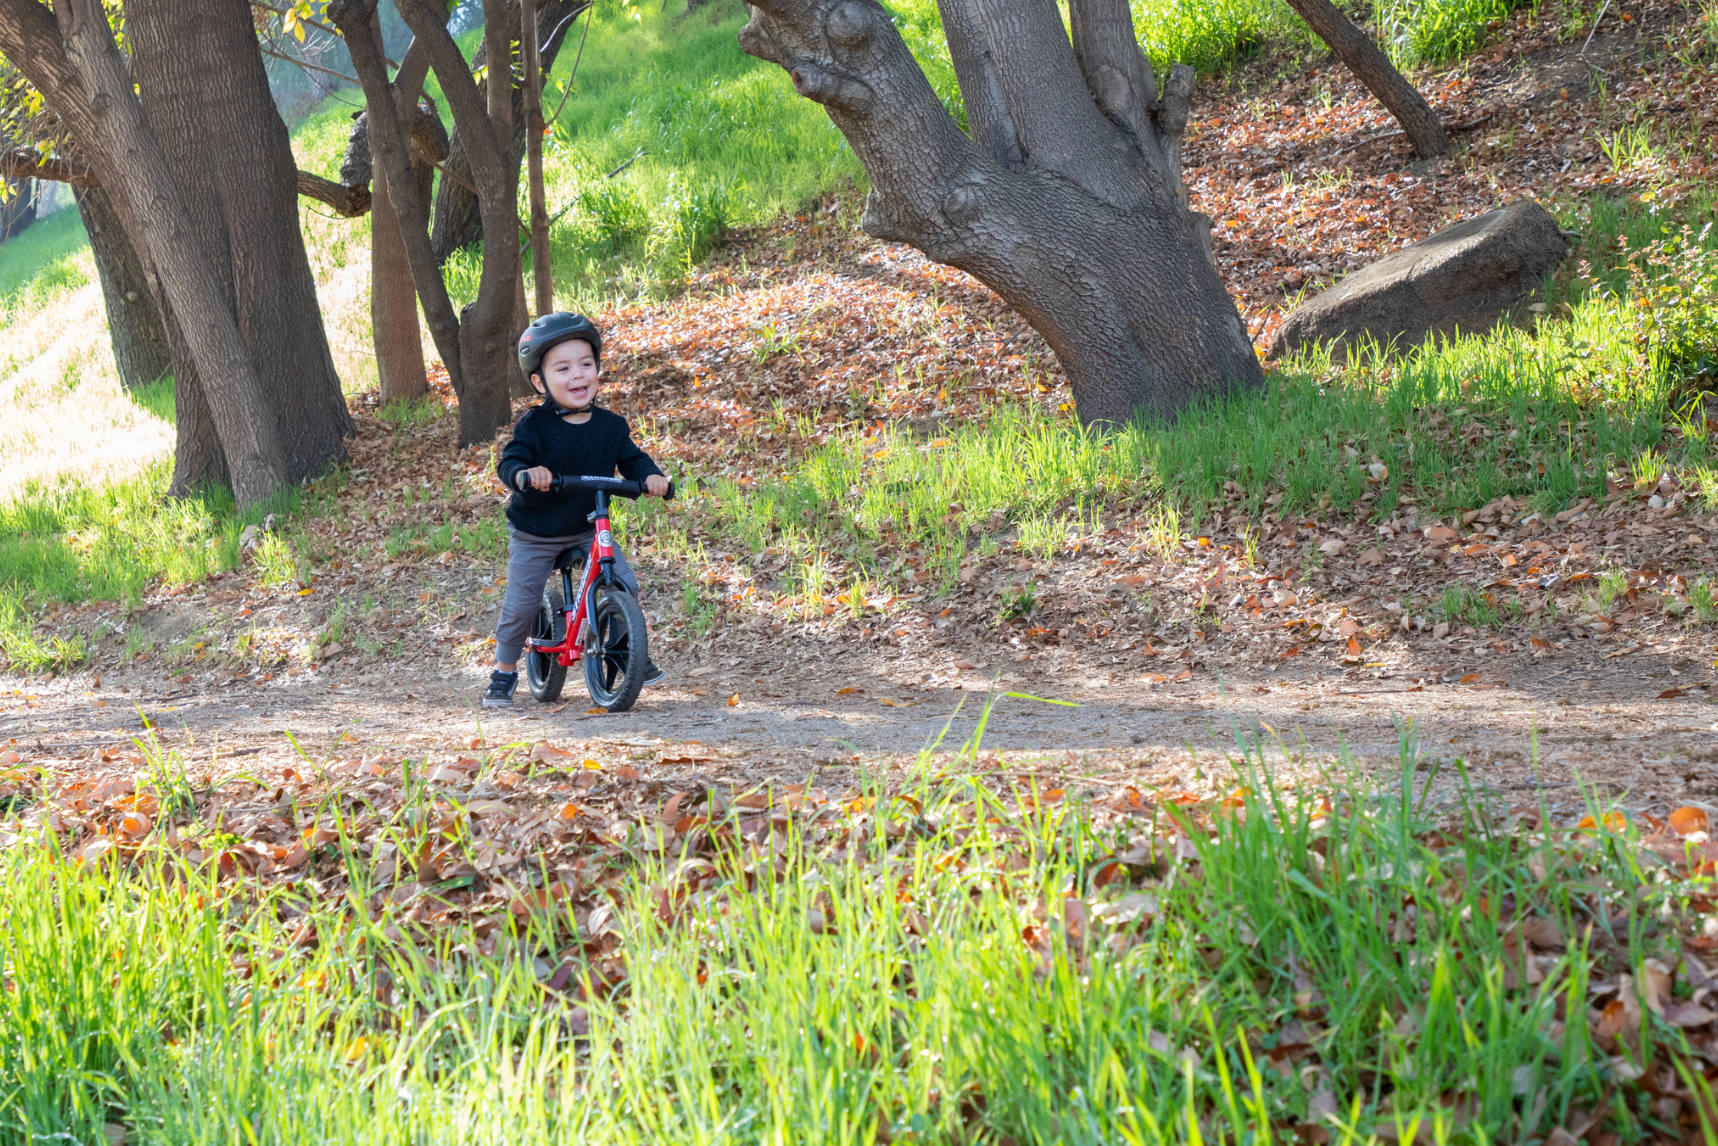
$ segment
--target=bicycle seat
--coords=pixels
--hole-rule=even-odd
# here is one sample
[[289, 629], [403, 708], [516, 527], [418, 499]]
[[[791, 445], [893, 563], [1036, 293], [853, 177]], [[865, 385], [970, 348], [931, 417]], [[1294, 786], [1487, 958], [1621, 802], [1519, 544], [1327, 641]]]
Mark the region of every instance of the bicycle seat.
[[577, 569], [582, 567], [586, 554], [584, 548], [575, 545], [563, 549], [555, 558], [553, 568], [558, 571], [564, 569]]

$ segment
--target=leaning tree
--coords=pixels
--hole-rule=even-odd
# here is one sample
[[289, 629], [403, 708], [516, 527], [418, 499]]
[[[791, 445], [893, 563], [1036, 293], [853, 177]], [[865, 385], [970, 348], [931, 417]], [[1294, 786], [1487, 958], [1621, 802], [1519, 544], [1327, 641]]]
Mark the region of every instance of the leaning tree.
[[236, 500], [244, 507], [267, 500], [288, 480], [288, 465], [268, 392], [243, 338], [229, 287], [205, 255], [200, 238], [138, 97], [128, 62], [121, 56], [102, 0], [58, 0], [51, 9], [37, 0], [0, 0], [0, 52], [22, 71], [88, 155], [101, 184], [113, 191], [112, 204], [154, 283], [171, 331], [179, 331], [174, 359], [192, 362], [205, 384], [206, 417], [221, 447]]
[[752, 18], [739, 34], [743, 50], [786, 68], [799, 94], [823, 104], [864, 165], [873, 185], [862, 222], [868, 234], [917, 247], [931, 258], [966, 271], [996, 291], [1045, 337], [1069, 374], [1081, 418], [1088, 423], [1123, 423], [1140, 413], [1170, 415], [1200, 396], [1260, 383], [1263, 374], [1247, 331], [1214, 266], [1208, 217], [1189, 209], [1179, 167], [1193, 78], [1191, 69], [1176, 65], [1162, 89], [1137, 42], [1127, 0], [1069, 0], [1072, 41], [1054, 0], [938, 0], [971, 134], [961, 132], [877, 0], [752, 0]]

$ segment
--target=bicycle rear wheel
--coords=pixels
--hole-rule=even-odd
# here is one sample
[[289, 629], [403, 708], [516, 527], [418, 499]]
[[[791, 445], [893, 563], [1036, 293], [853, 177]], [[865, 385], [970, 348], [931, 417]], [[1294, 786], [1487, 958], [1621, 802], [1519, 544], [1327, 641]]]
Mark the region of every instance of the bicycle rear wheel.
[[648, 660], [646, 627], [641, 608], [630, 593], [618, 586], [594, 590], [591, 629], [584, 655], [587, 688], [594, 703], [612, 712], [625, 712], [633, 706], [643, 685]]
[[[528, 649], [526, 655], [526, 676], [531, 693], [538, 702], [549, 703], [560, 697], [567, 673], [567, 666], [560, 664], [557, 657]], [[532, 638], [551, 644], [559, 644], [565, 635], [566, 625], [564, 595], [558, 576], [550, 580], [532, 627]]]

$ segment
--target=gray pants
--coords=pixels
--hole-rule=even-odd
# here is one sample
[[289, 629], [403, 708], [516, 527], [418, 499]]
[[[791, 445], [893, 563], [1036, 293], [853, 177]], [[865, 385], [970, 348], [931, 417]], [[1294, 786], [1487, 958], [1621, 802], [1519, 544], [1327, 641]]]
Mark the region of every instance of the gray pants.
[[[517, 663], [542, 603], [545, 586], [554, 568], [554, 558], [569, 545], [577, 549], [582, 558], [589, 555], [594, 530], [567, 537], [542, 537], [524, 533], [510, 527], [511, 535], [507, 573], [508, 581], [496, 630], [496, 661], [501, 664]], [[613, 550], [615, 576], [637, 596], [639, 583], [617, 544]], [[575, 572], [574, 588], [577, 593], [579, 578]]]

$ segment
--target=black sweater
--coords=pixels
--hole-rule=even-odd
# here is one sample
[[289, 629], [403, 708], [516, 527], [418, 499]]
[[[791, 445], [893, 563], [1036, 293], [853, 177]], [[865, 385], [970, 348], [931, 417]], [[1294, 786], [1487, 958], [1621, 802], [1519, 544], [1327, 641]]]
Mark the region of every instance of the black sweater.
[[663, 473], [649, 456], [631, 440], [627, 419], [600, 408], [593, 408], [589, 422], [570, 424], [541, 404], [527, 411], [515, 424], [512, 439], [502, 452], [496, 473], [513, 493], [507, 512], [508, 521], [520, 532], [542, 537], [561, 537], [584, 533], [592, 528], [587, 516], [595, 509], [595, 492], [580, 490], [558, 493], [519, 488], [517, 474], [540, 465], [559, 475], [613, 477], [617, 470], [623, 478], [641, 483], [650, 475]]

